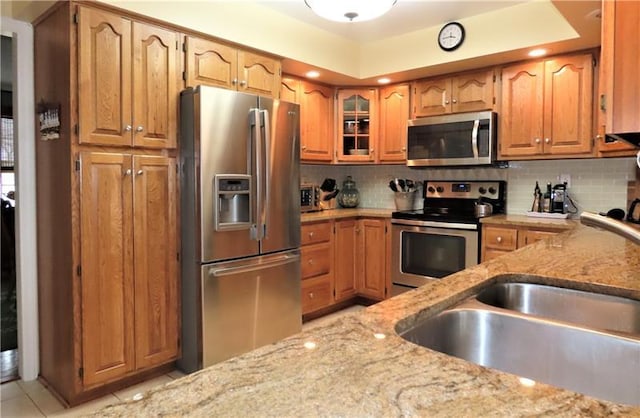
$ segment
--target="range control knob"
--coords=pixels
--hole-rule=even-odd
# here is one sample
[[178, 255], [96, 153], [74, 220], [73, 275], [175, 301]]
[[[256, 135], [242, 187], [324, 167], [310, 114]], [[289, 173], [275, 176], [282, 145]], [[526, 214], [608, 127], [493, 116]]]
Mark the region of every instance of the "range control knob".
[[488, 191], [489, 191], [490, 194], [494, 194], [496, 193], [496, 189], [493, 187], [489, 187]]
[[444, 190], [445, 189], [441, 186], [437, 186], [436, 190], [437, 190], [438, 193], [442, 193]]
[[427, 189], [427, 190], [429, 193], [433, 193], [435, 192], [435, 188], [433, 186], [429, 186]]
[[485, 194], [487, 190], [486, 191], [485, 187], [479, 187], [479, 193], [481, 194]]

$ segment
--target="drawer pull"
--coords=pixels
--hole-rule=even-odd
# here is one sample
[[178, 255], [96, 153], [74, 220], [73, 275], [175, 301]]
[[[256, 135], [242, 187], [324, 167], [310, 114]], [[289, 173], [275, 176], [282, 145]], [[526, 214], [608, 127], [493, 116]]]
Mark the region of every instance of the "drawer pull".
[[496, 239], [497, 242], [500, 243], [504, 240], [503, 239], [501, 236], [498, 236]]
[[313, 292], [309, 292], [309, 298], [312, 299], [314, 298], [314, 294]]
[[309, 259], [308, 262], [309, 265], [313, 265], [314, 262], [313, 259]]
[[308, 233], [308, 234], [311, 239], [314, 235], [314, 232], [312, 231]]

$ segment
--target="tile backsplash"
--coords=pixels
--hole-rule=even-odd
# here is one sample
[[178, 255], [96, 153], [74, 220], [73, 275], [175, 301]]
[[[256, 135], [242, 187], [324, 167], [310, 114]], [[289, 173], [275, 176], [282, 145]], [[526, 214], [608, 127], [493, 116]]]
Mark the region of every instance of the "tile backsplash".
[[[570, 175], [569, 195], [578, 207], [579, 211], [585, 210], [599, 212], [615, 208], [626, 209], [627, 182], [635, 180], [636, 172], [635, 158], [589, 159], [529, 161], [512, 161], [507, 168], [411, 168], [401, 165], [340, 166], [332, 165], [314, 165], [302, 164], [301, 169], [301, 178], [302, 182], [322, 183], [323, 179], [328, 177], [336, 179], [339, 189], [347, 175], [352, 176], [360, 193], [361, 201], [359, 207], [395, 209], [394, 195], [388, 186], [389, 181], [395, 177], [421, 180], [507, 180], [507, 214], [523, 214], [530, 209], [536, 180], [544, 192], [547, 182], [554, 184], [560, 183], [560, 175]], [[421, 198], [416, 198], [415, 207], [422, 207]]]

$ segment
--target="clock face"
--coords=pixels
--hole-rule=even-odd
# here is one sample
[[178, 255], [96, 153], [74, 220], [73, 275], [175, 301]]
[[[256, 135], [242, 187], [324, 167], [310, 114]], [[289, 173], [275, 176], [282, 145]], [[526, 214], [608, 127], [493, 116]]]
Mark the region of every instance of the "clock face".
[[439, 45], [443, 50], [447, 51], [451, 51], [457, 48], [461, 45], [463, 41], [465, 36], [465, 32], [463, 26], [456, 22], [446, 23], [439, 33], [438, 37], [438, 41]]

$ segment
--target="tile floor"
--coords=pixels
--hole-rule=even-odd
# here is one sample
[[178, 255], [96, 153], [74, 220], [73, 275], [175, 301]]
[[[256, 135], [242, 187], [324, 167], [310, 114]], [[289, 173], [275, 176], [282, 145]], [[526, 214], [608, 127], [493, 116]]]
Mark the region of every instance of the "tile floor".
[[[74, 408], [67, 409], [38, 381], [25, 382], [21, 380], [5, 383], [0, 386], [1, 401], [0, 406], [0, 417], [9, 418], [74, 417], [91, 413], [110, 404], [131, 398], [136, 394], [184, 376], [182, 372], [176, 370], [172, 372], [110, 394], [101, 398], [81, 405]], [[354, 312], [364, 308], [363, 306], [356, 305], [303, 324], [303, 330], [308, 330], [334, 319], [344, 314]]]

